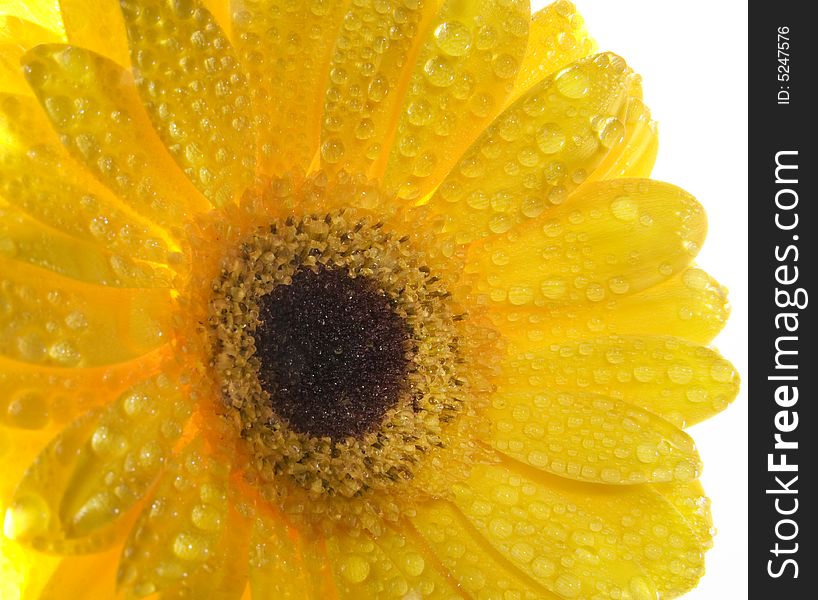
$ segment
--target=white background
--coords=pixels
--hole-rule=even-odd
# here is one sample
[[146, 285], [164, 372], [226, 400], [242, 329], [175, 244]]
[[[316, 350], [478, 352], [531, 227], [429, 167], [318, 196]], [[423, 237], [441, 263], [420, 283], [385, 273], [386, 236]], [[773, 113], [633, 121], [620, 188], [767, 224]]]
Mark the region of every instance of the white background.
[[[597, 40], [600, 50], [610, 50], [622, 56], [644, 79], [644, 97], [659, 125], [659, 155], [652, 177], [674, 183], [694, 194], [708, 213], [709, 235], [697, 262], [729, 289], [732, 308], [731, 320], [713, 345], [735, 364], [745, 382], [747, 378], [747, 4], [736, 0], [664, 0], [574, 0], [592, 36]], [[685, 596], [685, 600], [739, 600], [747, 597], [747, 396], [744, 384], [740, 396], [725, 412], [689, 430], [697, 443], [705, 464], [703, 483], [713, 503], [714, 521], [718, 531], [713, 549], [707, 555], [707, 573], [696, 590]], [[533, 0], [532, 9], [547, 5], [547, 0]]]

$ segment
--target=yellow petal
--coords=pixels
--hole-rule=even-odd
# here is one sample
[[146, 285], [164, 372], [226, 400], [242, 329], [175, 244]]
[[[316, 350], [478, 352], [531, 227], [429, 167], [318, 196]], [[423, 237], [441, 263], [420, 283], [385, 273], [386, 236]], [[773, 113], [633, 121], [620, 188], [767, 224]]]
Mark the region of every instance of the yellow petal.
[[130, 67], [130, 60], [124, 23], [120, 12], [118, 0], [59, 0], [64, 24], [68, 42], [72, 45], [88, 49], [107, 57], [125, 68]]
[[[136, 382], [157, 373], [169, 357], [169, 346], [164, 346], [148, 354], [127, 362], [93, 368], [66, 368], [59, 366], [44, 366], [0, 356], [0, 422], [11, 427], [34, 430], [43, 430], [53, 423], [65, 424], [81, 414], [108, 401]], [[68, 322], [75, 322], [72, 316]]]
[[[203, 597], [203, 585], [221, 579], [226, 558], [225, 552], [234, 549], [228, 538], [234, 533], [241, 534], [228, 526], [235, 524], [231, 521], [228, 498], [228, 479], [230, 464], [206, 455], [201, 440], [197, 438], [177, 457], [160, 479], [150, 502], [139, 518], [125, 545], [118, 575], [118, 586], [128, 597], [135, 598], [158, 592], [173, 597]], [[240, 592], [227, 597], [240, 597]]]
[[305, 538], [297, 529], [289, 525], [278, 515], [259, 514], [254, 523], [251, 535], [251, 548], [249, 578], [252, 600], [318, 600], [337, 597], [325, 549], [319, 541]]
[[160, 0], [141, 2], [124, 0], [121, 4], [129, 39], [131, 58], [139, 91], [158, 133], [174, 158], [193, 184], [214, 204], [221, 205], [237, 199], [254, 180], [255, 160], [255, 141], [247, 78], [230, 43], [213, 17], [197, 0], [183, 3], [170, 3]]
[[464, 485], [455, 490], [455, 502], [471, 525], [484, 537], [485, 542], [517, 568], [562, 598], [621, 597], [647, 598], [676, 596], [694, 586], [703, 573], [703, 547], [680, 513], [650, 486], [602, 486], [577, 483], [529, 470], [525, 466], [477, 466]]
[[0, 198], [0, 259], [26, 262], [70, 278], [106, 286], [143, 288], [158, 287], [170, 287], [171, 275], [167, 268], [105, 251], [92, 243], [74, 238], [45, 224], [36, 221], [13, 207], [6, 205], [5, 201]]
[[[707, 344], [720, 332], [726, 322], [730, 311], [726, 289], [699, 268], [692, 267], [654, 286], [635, 294], [626, 293], [619, 297], [610, 296], [602, 302], [591, 302], [573, 307], [557, 307], [552, 310], [510, 306], [487, 313], [497, 328], [503, 330], [503, 336], [519, 351], [545, 347], [550, 344], [612, 335], [633, 336], [666, 336], [679, 338], [698, 344]], [[554, 286], [554, 293], [561, 291], [561, 286]]]
[[584, 27], [584, 20], [576, 11], [576, 7], [567, 0], [559, 0], [536, 12], [531, 18], [529, 41], [515, 84], [515, 96], [521, 93], [558, 70], [592, 53], [597, 46]]
[[348, 599], [394, 597], [424, 597], [433, 596], [437, 598], [456, 597], [453, 587], [424, 556], [423, 550], [416, 545], [412, 539], [401, 533], [390, 529], [386, 529], [378, 536], [370, 536], [366, 532], [342, 531], [328, 537], [326, 544], [340, 598]]
[[[502, 598], [507, 594], [518, 598], [551, 600], [558, 597], [508, 560], [485, 542], [482, 537], [457, 509], [447, 502], [436, 501], [426, 503], [418, 507], [416, 515], [411, 518], [411, 522], [424, 544], [428, 546], [430, 558], [438, 562], [446, 574], [470, 597]], [[542, 560], [532, 563], [535, 572], [547, 565]]]
[[478, 2], [445, 2], [431, 24], [429, 32], [417, 57], [417, 63], [409, 79], [405, 97], [398, 113], [396, 127], [391, 125], [385, 136], [376, 128], [371, 130], [372, 138], [390, 151], [373, 164], [370, 175], [379, 177], [386, 161], [385, 187], [405, 200], [421, 198], [437, 186], [467, 148], [502, 109], [511, 93], [528, 38], [529, 6], [527, 0], [510, 3], [497, 0], [482, 0]]
[[457, 243], [465, 243], [493, 234], [499, 234], [559, 203], [596, 168], [608, 152], [607, 132], [618, 129], [624, 116], [626, 91], [629, 74], [624, 61], [613, 54], [601, 54], [575, 63], [534, 87], [503, 112], [472, 146], [430, 200], [429, 209], [444, 220], [444, 231]]
[[674, 482], [654, 485], [655, 489], [673, 504], [686, 520], [704, 548], [708, 549], [712, 547], [714, 531], [711, 510], [711, 501], [706, 495], [699, 480], [683, 483]]
[[406, 65], [413, 64], [431, 24], [441, 0], [430, 0], [426, 2], [405, 2], [398, 0], [366, 0], [352, 3], [344, 17], [332, 54], [322, 116], [320, 153], [323, 165], [328, 168], [366, 173], [371, 163], [384, 149], [382, 142], [393, 125], [408, 83], [410, 72]]
[[0, 197], [33, 219], [59, 230], [71, 237], [97, 245], [114, 253], [158, 263], [167, 263], [169, 250], [166, 232], [131, 211], [97, 183], [82, 177], [81, 168], [67, 156], [53, 155], [46, 151], [25, 152], [14, 149], [6, 153], [0, 149]]
[[0, 533], [0, 596], [5, 600], [40, 600], [42, 590], [50, 575], [58, 566], [62, 559], [56, 556], [45, 555], [10, 540]]
[[115, 196], [69, 156], [35, 98], [0, 94], [0, 197], [35, 219], [79, 239], [90, 241], [116, 253], [154, 262], [167, 262], [169, 247], [174, 245], [167, 232], [135, 212]]
[[65, 39], [65, 34], [61, 16], [59, 2], [56, 0], [0, 0], [0, 15], [7, 15], [20, 18], [34, 23], [44, 28], [52, 31], [62, 39]]
[[232, 28], [231, 16], [231, 6], [234, 0], [202, 0], [202, 6], [207, 9], [224, 32], [227, 37], [232, 41], [234, 32]]
[[4, 516], [9, 503], [13, 495], [14, 490], [27, 468], [61, 429], [61, 427], [51, 427], [30, 431], [7, 427], [4, 423], [0, 423], [0, 457], [3, 461], [3, 474], [0, 478], [0, 516]]
[[555, 344], [526, 354], [543, 389], [596, 394], [625, 401], [654, 413], [680, 427], [686, 427], [704, 420], [723, 410], [736, 396], [739, 386], [739, 377], [734, 368], [714, 350], [671, 337], [623, 337], [614, 336], [567, 343]]
[[153, 131], [127, 72], [111, 61], [90, 51], [70, 46], [48, 45], [31, 50], [24, 59], [27, 77], [53, 126], [71, 154], [102, 182], [117, 194], [137, 212], [179, 237], [180, 223], [208, 207], [207, 203], [185, 179], [167, 156], [162, 144]]
[[105, 410], [91, 411], [71, 424], [40, 454], [18, 484], [6, 515], [5, 534], [39, 549], [66, 554], [98, 551], [111, 543], [122, 530], [122, 517], [147, 491], [164, 466], [190, 412], [189, 407], [166, 375], [132, 387]]
[[116, 575], [121, 548], [115, 546], [107, 551], [83, 556], [74, 556], [63, 558], [48, 580], [37, 600], [63, 600], [67, 598], [81, 598], [85, 600], [109, 600], [114, 597]]
[[254, 124], [258, 137], [258, 171], [268, 175], [296, 167], [306, 172], [318, 149], [321, 115], [333, 43], [349, 2], [293, 2], [278, 0], [235, 0], [230, 4], [237, 51], [248, 74], [256, 120]]
[[6, 94], [17, 94], [26, 95], [32, 93], [23, 75], [20, 59], [25, 52], [36, 45], [61, 41], [59, 36], [53, 32], [31, 22], [13, 16], [4, 15], [0, 17], [0, 89]]
[[[0, 598], [15, 600], [39, 600], [41, 591], [51, 574], [61, 561], [59, 557], [42, 554], [25, 545], [10, 539], [0, 529]], [[11, 429], [0, 424], [0, 459], [3, 463], [3, 471], [0, 477], [0, 516], [5, 521], [6, 510], [13, 495], [14, 490], [26, 469], [48, 444], [58, 430], [51, 428], [34, 431]]]
[[506, 360], [503, 377], [485, 414], [491, 425], [486, 439], [495, 450], [539, 469], [576, 480], [612, 484], [636, 484], [648, 482], [689, 481], [698, 477], [701, 470], [701, 462], [692, 439], [679, 428], [649, 412], [619, 400], [577, 392], [564, 392], [547, 387], [547, 378], [541, 378], [532, 358], [524, 356]]
[[1, 342], [0, 354], [16, 360], [42, 365], [69, 367], [90, 367], [126, 361], [144, 354], [167, 343], [172, 309], [169, 291], [164, 289], [133, 290], [90, 286], [17, 262], [0, 260], [4, 274], [4, 283], [0, 295], [9, 309], [0, 319]]
[[600, 180], [622, 177], [629, 178], [640, 178], [647, 177], [652, 170], [657, 156], [658, 148], [658, 136], [657, 125], [652, 119], [648, 108], [639, 97], [630, 97], [628, 101], [626, 118], [624, 124], [624, 132], [620, 141], [613, 146], [609, 154], [596, 170], [592, 172], [585, 184]]
[[577, 319], [578, 323], [585, 321], [586, 330], [624, 335], [665, 335], [677, 337], [701, 344], [709, 343], [721, 330], [726, 322], [730, 310], [726, 290], [705, 272], [695, 267], [690, 268], [660, 284], [637, 294], [627, 295], [620, 299], [603, 304], [596, 310], [590, 311]]
[[611, 180], [585, 186], [563, 205], [555, 207], [504, 235], [487, 238], [469, 247], [467, 270], [477, 274], [478, 282], [475, 288], [479, 301], [499, 310], [531, 305], [547, 310], [562, 306], [576, 307], [603, 302], [608, 298], [639, 292], [665, 279], [667, 274], [681, 271], [697, 253], [705, 237], [706, 223], [703, 209], [689, 194], [671, 185], [649, 180]]

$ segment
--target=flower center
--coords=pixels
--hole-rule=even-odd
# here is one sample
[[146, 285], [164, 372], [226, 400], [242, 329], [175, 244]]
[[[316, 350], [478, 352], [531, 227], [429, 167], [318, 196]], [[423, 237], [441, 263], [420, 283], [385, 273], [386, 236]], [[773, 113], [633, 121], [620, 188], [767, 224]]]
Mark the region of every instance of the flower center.
[[259, 299], [259, 325], [253, 334], [257, 356], [260, 362], [259, 375], [261, 386], [269, 395], [273, 410], [296, 431], [316, 437], [328, 437], [335, 441], [351, 436], [357, 437], [378, 427], [386, 412], [398, 403], [409, 365], [406, 348], [409, 332], [405, 323], [395, 312], [388, 297], [378, 291], [367, 277], [352, 277], [343, 270], [322, 268], [316, 271], [307, 269], [297, 272], [289, 285], [280, 285]]
[[363, 209], [346, 208], [325, 212], [307, 210], [309, 200], [302, 199], [302, 212], [277, 218], [266, 214], [266, 199], [260, 196], [257, 213], [253, 197], [248, 197], [241, 216], [249, 221], [246, 231], [221, 230], [217, 234], [229, 243], [218, 257], [218, 270], [206, 291], [208, 313], [205, 340], [209, 347], [212, 382], [219, 390], [219, 411], [240, 440], [247, 479], [255, 484], [264, 496], [289, 513], [307, 506], [316, 513], [306, 519], [355, 520], [393, 510], [390, 504], [372, 508], [376, 489], [401, 495], [431, 457], [448, 448], [461, 449], [460, 441], [452, 442], [471, 421], [464, 399], [473, 397], [472, 378], [465, 377], [472, 349], [461, 344], [469, 323], [437, 269], [424, 239], [394, 230], [400, 224], [381, 221]]

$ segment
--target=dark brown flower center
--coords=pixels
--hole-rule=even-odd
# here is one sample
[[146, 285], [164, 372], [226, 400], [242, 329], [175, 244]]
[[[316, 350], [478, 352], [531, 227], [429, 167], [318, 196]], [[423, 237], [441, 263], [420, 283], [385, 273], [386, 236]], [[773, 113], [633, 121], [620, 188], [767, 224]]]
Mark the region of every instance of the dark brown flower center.
[[269, 395], [273, 410], [296, 431], [316, 437], [328, 437], [335, 441], [359, 436], [378, 427], [387, 411], [397, 404], [405, 384], [409, 362], [406, 349], [410, 335], [407, 325], [391, 306], [390, 299], [375, 288], [370, 279], [362, 276], [352, 277], [344, 270], [332, 270], [322, 267], [317, 270], [303, 269], [297, 272], [289, 285], [280, 285], [259, 299], [259, 325], [253, 334], [257, 357], [260, 362], [259, 379], [262, 387]]

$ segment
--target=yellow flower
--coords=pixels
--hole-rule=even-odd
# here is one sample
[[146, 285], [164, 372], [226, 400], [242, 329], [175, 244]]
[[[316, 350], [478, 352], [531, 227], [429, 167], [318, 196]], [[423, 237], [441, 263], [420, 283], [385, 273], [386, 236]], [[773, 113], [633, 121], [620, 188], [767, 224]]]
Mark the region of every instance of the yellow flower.
[[0, 594], [4, 598], [613, 598], [673, 598], [697, 585], [711, 539], [709, 504], [698, 482], [702, 462], [683, 428], [712, 416], [735, 398], [739, 378], [730, 364], [706, 346], [724, 324], [728, 311], [725, 290], [691, 263], [706, 236], [703, 210], [684, 190], [648, 179], [658, 143], [637, 77], [616, 54], [597, 53], [571, 3], [562, 0], [531, 16], [527, 1], [337, 0], [121, 0], [0, 3], [0, 197], [0, 511]]

